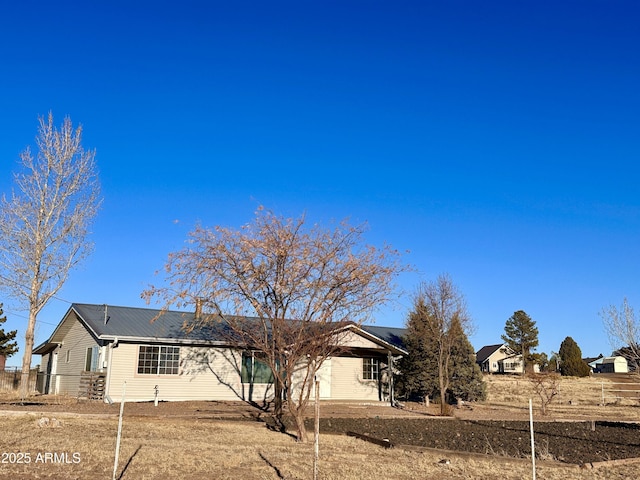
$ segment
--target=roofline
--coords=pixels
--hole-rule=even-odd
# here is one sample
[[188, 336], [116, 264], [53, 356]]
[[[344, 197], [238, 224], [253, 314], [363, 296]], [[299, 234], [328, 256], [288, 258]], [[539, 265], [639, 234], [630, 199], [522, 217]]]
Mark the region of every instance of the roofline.
[[358, 325], [352, 324], [344, 328], [355, 329], [363, 336], [373, 341], [377, 341], [385, 346], [390, 350], [396, 353], [404, 355], [408, 355], [408, 351], [405, 350], [399, 347], [395, 346], [391, 344], [385, 340], [373, 334], [366, 331]]
[[[63, 316], [61, 321], [58, 323], [53, 331], [47, 339], [39, 345], [33, 349], [34, 351], [46, 345], [46, 344], [50, 344], [55, 343], [60, 344], [60, 342], [51, 342], [52, 339], [58, 331], [68, 316], [71, 310], [74, 310], [77, 316], [80, 318], [78, 312], [74, 309], [72, 304]], [[85, 323], [87, 322], [82, 322]]]
[[[53, 342], [51, 341], [72, 311], [75, 313], [76, 317], [94, 338], [108, 342], [121, 341], [129, 343], [158, 343], [188, 345], [201, 346], [232, 346], [229, 342], [186, 339], [159, 337], [145, 337], [131, 336], [109, 335], [99, 335], [89, 324], [75, 307], [77, 303], [73, 303], [69, 308], [48, 339], [36, 348], [41, 348], [48, 344], [60, 345], [60, 342]], [[408, 351], [392, 344], [374, 334], [367, 332], [359, 325], [352, 322], [335, 330], [334, 334], [343, 330], [354, 330], [358, 334], [385, 347], [389, 350], [397, 354], [408, 355]], [[127, 308], [143, 308], [141, 307], [124, 307]], [[182, 313], [190, 313], [188, 312], [179, 312]]]
[[223, 341], [214, 341], [164, 337], [147, 337], [131, 336], [109, 335], [102, 335], [97, 338], [109, 342], [116, 342], [114, 341], [130, 343], [157, 343], [176, 344], [187, 345], [210, 346], [235, 346]]

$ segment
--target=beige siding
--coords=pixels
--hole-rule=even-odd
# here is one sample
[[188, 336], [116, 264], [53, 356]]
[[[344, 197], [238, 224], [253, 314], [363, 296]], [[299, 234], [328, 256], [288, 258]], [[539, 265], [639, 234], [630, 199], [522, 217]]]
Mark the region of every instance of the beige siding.
[[68, 322], [68, 331], [64, 337], [63, 344], [52, 354], [57, 355], [57, 364], [55, 380], [52, 381], [51, 393], [56, 393], [54, 388], [57, 388], [57, 394], [66, 394], [76, 396], [78, 393], [80, 381], [80, 374], [85, 368], [87, 348], [97, 346], [97, 343], [80, 322], [73, 317], [69, 317], [64, 321]]
[[[316, 373], [315, 378], [308, 379], [306, 387], [310, 389], [310, 398], [315, 398], [315, 380], [320, 381], [320, 399], [331, 399], [331, 382], [332, 360], [330, 357], [324, 361]], [[292, 381], [293, 383], [293, 392], [294, 398], [298, 397], [300, 393], [300, 389], [304, 387], [303, 383], [307, 373], [307, 363], [299, 363], [300, 367], [294, 373]]]
[[111, 370], [108, 376], [108, 394], [113, 401], [120, 401], [123, 384], [126, 380], [126, 401], [150, 401], [154, 400], [155, 386], [159, 386], [159, 401], [194, 400], [251, 400], [259, 402], [272, 394], [272, 387], [264, 385], [255, 385], [251, 388], [241, 383], [240, 376], [241, 354], [228, 349], [218, 349], [182, 346], [180, 350], [181, 366], [179, 375], [159, 375], [137, 374], [139, 345], [120, 343], [117, 347], [111, 349]]
[[363, 361], [362, 358], [345, 357], [333, 357], [331, 365], [331, 398], [338, 400], [353, 400], [376, 401], [380, 400], [378, 385], [377, 381], [362, 380]]
[[339, 340], [341, 346], [345, 347], [356, 348], [363, 348], [380, 350], [384, 350], [381, 346], [351, 331], [347, 331], [344, 335], [341, 335]]

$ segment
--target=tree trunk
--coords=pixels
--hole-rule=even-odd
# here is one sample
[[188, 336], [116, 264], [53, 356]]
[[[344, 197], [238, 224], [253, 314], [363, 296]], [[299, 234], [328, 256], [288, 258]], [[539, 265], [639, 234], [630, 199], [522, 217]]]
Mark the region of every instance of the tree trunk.
[[279, 375], [274, 375], [274, 408], [273, 417], [276, 424], [277, 429], [281, 432], [285, 432], [285, 426], [283, 420], [283, 400], [282, 402], [283, 392], [282, 383], [280, 380]]
[[296, 431], [297, 441], [302, 443], [306, 443], [307, 439], [307, 435], [306, 428], [304, 422], [304, 409], [299, 408], [291, 411], [294, 418], [294, 421], [296, 425]]
[[438, 375], [439, 379], [440, 399], [440, 411], [441, 415], [445, 415], [447, 411], [446, 404], [446, 392], [447, 386], [445, 380], [445, 376], [446, 372], [444, 370], [444, 365], [440, 362]]
[[20, 394], [22, 399], [29, 397], [29, 381], [31, 366], [32, 353], [34, 341], [34, 333], [36, 321], [36, 314], [35, 309], [31, 308], [30, 309], [28, 325], [25, 334], [25, 349], [23, 353], [23, 357], [20, 387]]

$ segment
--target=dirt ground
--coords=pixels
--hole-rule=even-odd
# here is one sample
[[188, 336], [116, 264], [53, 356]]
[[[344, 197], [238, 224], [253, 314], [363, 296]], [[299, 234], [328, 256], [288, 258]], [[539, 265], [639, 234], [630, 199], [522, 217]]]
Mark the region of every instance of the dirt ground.
[[[352, 432], [380, 439], [388, 439], [392, 445], [407, 445], [515, 457], [529, 457], [531, 453], [529, 423], [521, 421], [475, 421], [452, 419], [422, 418], [322, 418], [320, 425], [321, 433], [343, 433]], [[535, 422], [534, 427], [537, 458], [581, 465], [604, 461], [640, 457], [640, 427], [635, 424], [604, 422]]]
[[[438, 407], [410, 404], [401, 409], [382, 404], [342, 403], [323, 403], [321, 405], [321, 433], [346, 434], [350, 432], [379, 439], [388, 439], [395, 447], [404, 445], [516, 457], [529, 456], [531, 452], [528, 413], [521, 409], [496, 408], [479, 405], [461, 407], [454, 410], [454, 417], [437, 417]], [[632, 422], [610, 422], [602, 419], [585, 421], [578, 413], [574, 419], [537, 418], [534, 424], [537, 458], [555, 460], [574, 464], [581, 464], [629, 458], [640, 458], [640, 426]], [[261, 421], [268, 423], [269, 413], [241, 402], [160, 402], [157, 407], [150, 403], [127, 403], [124, 410], [126, 416], [193, 419], [200, 421], [232, 420]], [[6, 414], [13, 412], [30, 412], [37, 415], [55, 413], [59, 416], [84, 414], [103, 416], [118, 416], [120, 405], [64, 397], [39, 396], [30, 398], [27, 403], [14, 399], [0, 399], [0, 409]], [[308, 430], [312, 430], [312, 419], [309, 418]], [[311, 407], [307, 414], [314, 414]]]

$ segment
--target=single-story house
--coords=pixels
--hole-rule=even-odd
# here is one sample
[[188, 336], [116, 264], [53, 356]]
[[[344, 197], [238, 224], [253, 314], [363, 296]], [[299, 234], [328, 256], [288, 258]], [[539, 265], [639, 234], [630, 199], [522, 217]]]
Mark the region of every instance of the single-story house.
[[600, 357], [588, 363], [593, 373], [628, 373], [629, 369], [627, 360], [623, 356], [604, 357]]
[[522, 373], [523, 369], [522, 356], [518, 354], [513, 354], [504, 342], [503, 344], [488, 345], [481, 348], [476, 354], [476, 362], [480, 367], [481, 371], [487, 373]]
[[[48, 340], [36, 347], [33, 352], [42, 356], [40, 391], [46, 394], [84, 395], [119, 402], [126, 382], [126, 401], [150, 401], [156, 398], [162, 401], [193, 400], [244, 400], [257, 401], [268, 398], [272, 392], [272, 373], [253, 352], [241, 349], [216, 335], [215, 329], [200, 328], [190, 331], [183, 329], [185, 322], [194, 317], [194, 313], [173, 311], [164, 312], [154, 309], [91, 304], [72, 304]], [[324, 362], [317, 375], [320, 385], [320, 398], [336, 400], [383, 401], [389, 399], [387, 369], [393, 358], [407, 354], [402, 339], [405, 329], [349, 324], [342, 333], [340, 352]]]

